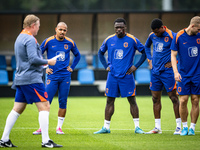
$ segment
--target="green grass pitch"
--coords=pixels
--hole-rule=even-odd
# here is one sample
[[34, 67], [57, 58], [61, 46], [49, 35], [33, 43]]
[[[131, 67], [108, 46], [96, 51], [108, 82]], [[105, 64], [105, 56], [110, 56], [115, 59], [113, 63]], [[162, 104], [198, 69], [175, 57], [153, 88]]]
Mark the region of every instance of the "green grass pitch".
[[[200, 149], [200, 126], [199, 121], [197, 122], [195, 136], [187, 136], [173, 135], [176, 125], [172, 104], [167, 96], [163, 96], [162, 99], [161, 124], [163, 133], [158, 135], [139, 135], [134, 133], [134, 123], [131, 116], [128, 102], [126, 98], [117, 98], [115, 102], [115, 112], [111, 121], [111, 134], [95, 135], [92, 133], [102, 128], [104, 121], [104, 113], [106, 101], [106, 97], [68, 97], [68, 108], [66, 118], [62, 128], [65, 133], [64, 135], [56, 135], [58, 106], [57, 97], [55, 97], [51, 106], [49, 124], [49, 134], [51, 139], [55, 142], [64, 146], [60, 149], [75, 150], [151, 150], [183, 150], [187, 149], [195, 150]], [[24, 113], [19, 118], [11, 131], [10, 138], [14, 144], [18, 146], [18, 148], [11, 148], [14, 150], [26, 149], [30, 150], [35, 149], [41, 149], [41, 135], [32, 135], [32, 132], [39, 128], [38, 119], [38, 112], [35, 104], [32, 105], [28, 105]], [[154, 128], [153, 104], [150, 96], [136, 96], [140, 114], [140, 127], [146, 132]], [[7, 117], [13, 106], [14, 102], [14, 98], [0, 98], [0, 136], [1, 138]], [[190, 99], [188, 105], [190, 113], [191, 104]], [[190, 115], [188, 118], [188, 125], [190, 125]]]

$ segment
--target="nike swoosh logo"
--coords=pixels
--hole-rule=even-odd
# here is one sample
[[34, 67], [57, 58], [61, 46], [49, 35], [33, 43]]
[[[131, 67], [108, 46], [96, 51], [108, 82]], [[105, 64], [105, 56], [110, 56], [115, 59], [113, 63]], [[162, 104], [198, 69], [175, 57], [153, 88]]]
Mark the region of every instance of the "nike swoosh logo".
[[12, 144], [8, 144], [6, 143], [4, 144], [8, 147], [12, 147]]
[[111, 44], [111, 46], [114, 46], [116, 44]]
[[56, 47], [57, 46], [52, 46], [52, 48]]
[[184, 44], [188, 43], [186, 42], [182, 43]]
[[46, 145], [46, 147], [51, 148], [53, 148], [53, 144], [49, 145]]
[[34, 87], [34, 90], [36, 94], [42, 102], [47, 101], [44, 97], [40, 95], [36, 89]]

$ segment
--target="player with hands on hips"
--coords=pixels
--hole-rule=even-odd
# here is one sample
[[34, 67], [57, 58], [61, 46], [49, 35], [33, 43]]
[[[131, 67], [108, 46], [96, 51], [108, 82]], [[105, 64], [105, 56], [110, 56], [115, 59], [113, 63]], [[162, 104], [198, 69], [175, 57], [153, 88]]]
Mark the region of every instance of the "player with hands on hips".
[[[53, 98], [57, 91], [58, 91], [59, 110], [58, 111], [58, 121], [56, 129], [56, 134], [65, 134], [62, 130], [62, 125], [63, 125], [67, 109], [67, 100], [70, 88], [71, 76], [71, 74], [76, 66], [80, 59], [80, 54], [75, 42], [71, 39], [69, 37], [65, 37], [68, 29], [66, 23], [60, 21], [55, 29], [56, 35], [50, 37], [44, 40], [41, 45], [42, 53], [46, 52], [47, 54], [47, 58], [56, 58], [57, 62], [55, 66], [48, 66], [50, 67], [46, 69], [47, 76], [46, 87], [46, 89], [49, 96], [50, 105], [53, 99]], [[70, 60], [70, 51], [75, 56], [71, 66], [69, 66]], [[36, 135], [41, 133], [41, 128], [40, 128], [36, 131], [32, 133]]]
[[[105, 110], [105, 115], [104, 126], [98, 131], [93, 133], [95, 134], [110, 133], [110, 126], [111, 118], [114, 113], [114, 105], [116, 97], [126, 97], [130, 105], [130, 110], [135, 126], [135, 134], [143, 134], [144, 132], [139, 125], [139, 110], [136, 102], [135, 93], [136, 88], [133, 73], [145, 60], [146, 58], [144, 47], [138, 39], [132, 35], [126, 32], [126, 22], [124, 18], [119, 18], [114, 21], [115, 34], [111, 35], [105, 39], [102, 45], [99, 50], [98, 55], [100, 60], [104, 67], [108, 72], [106, 87], [105, 95], [107, 96], [107, 102]], [[136, 50], [143, 54], [140, 59], [134, 67], [133, 64], [133, 60]], [[104, 55], [107, 50], [108, 54], [108, 64], [106, 61]]]

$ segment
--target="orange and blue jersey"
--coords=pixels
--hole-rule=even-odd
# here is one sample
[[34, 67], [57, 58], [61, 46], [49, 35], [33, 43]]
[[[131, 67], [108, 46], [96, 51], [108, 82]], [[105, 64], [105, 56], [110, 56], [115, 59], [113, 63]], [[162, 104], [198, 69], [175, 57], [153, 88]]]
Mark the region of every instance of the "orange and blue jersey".
[[[147, 57], [147, 59], [152, 60], [152, 66], [153, 64], [152, 73], [159, 75], [162, 70], [163, 72], [166, 68], [165, 69], [165, 65], [167, 62], [171, 62], [171, 50], [170, 48], [172, 40], [175, 35], [175, 33], [167, 28], [166, 26], [163, 27], [166, 29], [164, 33], [160, 37], [156, 36], [153, 32], [150, 33], [148, 38], [145, 44], [145, 50]], [[151, 51], [151, 46], [153, 43], [153, 56], [152, 58]]]
[[70, 76], [71, 74], [72, 73], [68, 71], [67, 68], [69, 66], [70, 60], [70, 51], [74, 54], [75, 58], [73, 62], [72, 63], [71, 67], [74, 71], [74, 69], [80, 59], [80, 54], [78, 49], [74, 41], [71, 39], [67, 37], [62, 41], [57, 40], [55, 36], [48, 37], [50, 38], [45, 39], [41, 45], [42, 53], [47, 52], [47, 58], [50, 59], [60, 54], [62, 54], [61, 57], [57, 58], [57, 61], [55, 66], [49, 66], [49, 68], [53, 69], [53, 74], [50, 76], [59, 77], [65, 75]]
[[137, 38], [132, 35], [128, 33], [127, 33], [125, 37], [121, 38], [118, 38], [116, 34], [111, 35], [105, 39], [102, 45], [99, 50], [100, 51], [104, 53], [107, 51], [108, 51], [108, 64], [106, 64], [110, 67], [111, 73], [114, 77], [121, 78], [123, 78], [128, 70], [133, 64], [133, 60], [136, 50], [137, 50], [140, 52], [144, 50], [144, 46], [142, 44]]
[[175, 37], [172, 42], [171, 49], [171, 50], [178, 51], [178, 70], [181, 76], [184, 77], [190, 77], [198, 75], [199, 77], [200, 73], [200, 33], [199, 33], [196, 35], [189, 36], [185, 31], [184, 29], [180, 31], [179, 31]]

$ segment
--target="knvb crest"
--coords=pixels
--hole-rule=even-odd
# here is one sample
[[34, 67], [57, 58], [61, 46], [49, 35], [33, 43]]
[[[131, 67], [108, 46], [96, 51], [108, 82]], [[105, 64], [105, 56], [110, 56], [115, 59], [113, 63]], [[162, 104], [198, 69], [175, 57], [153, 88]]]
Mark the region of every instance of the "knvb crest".
[[68, 48], [68, 45], [66, 44], [65, 43], [64, 47], [67, 51]]
[[169, 37], [165, 37], [164, 40], [166, 42], [170, 41], [169, 40]]
[[126, 48], [128, 47], [128, 43], [126, 42], [122, 45]]
[[200, 45], [200, 38], [199, 38], [196, 40], [198, 45], [199, 43]]

